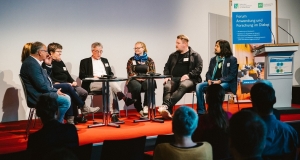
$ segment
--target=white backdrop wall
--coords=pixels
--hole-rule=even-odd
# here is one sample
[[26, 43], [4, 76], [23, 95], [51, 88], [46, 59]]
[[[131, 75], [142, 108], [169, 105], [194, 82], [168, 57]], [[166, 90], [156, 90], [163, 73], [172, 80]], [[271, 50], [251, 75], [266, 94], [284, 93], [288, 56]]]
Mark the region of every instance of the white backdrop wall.
[[[63, 45], [62, 59], [66, 64], [73, 78], [77, 79], [79, 71], [79, 66], [80, 60], [91, 55], [90, 46], [93, 42], [101, 42], [104, 46], [104, 50], [103, 57], [108, 58], [115, 75], [119, 77], [126, 77], [126, 61], [134, 54], [133, 49], [135, 41], [142, 41], [146, 43], [148, 50], [148, 55], [154, 59], [158, 73], [162, 73], [164, 65], [170, 53], [175, 51], [175, 42], [177, 34], [186, 34], [190, 39], [190, 46], [195, 50], [199, 52], [203, 59], [204, 63], [202, 77], [204, 77], [208, 67], [208, 61], [209, 57], [208, 48], [208, 13], [213, 13], [226, 16], [230, 15], [229, 14], [228, 0], [125, 0], [89, 0], [85, 1], [77, 0], [53, 0], [49, 1], [45, 0], [29, 0], [25, 1], [21, 0], [8, 1], [0, 0], [0, 52], [1, 56], [0, 61], [0, 99], [2, 100], [0, 114], [1, 122], [13, 121], [26, 119], [29, 111], [27, 107], [22, 88], [18, 76], [21, 65], [20, 58], [23, 45], [28, 42], [40, 41], [47, 45], [52, 42], [57, 42]], [[291, 19], [291, 30], [296, 40], [300, 39], [298, 28], [300, 28], [300, 21], [297, 15], [300, 15], [300, 2], [296, 0], [279, 1], [279, 17]], [[156, 100], [158, 106], [162, 103], [162, 81], [158, 80], [158, 88], [156, 92]], [[191, 103], [191, 95], [186, 95], [178, 104]], [[295, 71], [300, 67], [299, 63], [295, 65]], [[124, 88], [124, 81], [119, 84]], [[121, 110], [124, 104], [120, 102]], [[295, 79], [293, 83], [298, 84]]]

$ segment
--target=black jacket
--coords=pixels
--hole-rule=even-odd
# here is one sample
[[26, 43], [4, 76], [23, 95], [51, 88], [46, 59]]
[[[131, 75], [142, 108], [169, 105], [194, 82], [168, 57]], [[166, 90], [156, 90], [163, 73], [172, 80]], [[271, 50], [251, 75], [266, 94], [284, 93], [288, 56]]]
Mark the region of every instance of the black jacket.
[[[190, 47], [189, 48], [189, 53], [187, 56], [189, 57], [183, 57], [185, 58], [189, 58], [189, 73], [188, 75], [189, 77], [194, 83], [195, 84], [202, 82], [201, 74], [203, 65], [203, 61], [200, 55], [196, 52]], [[170, 55], [166, 64], [165, 63], [164, 71], [164, 75], [172, 75], [173, 70], [177, 62], [178, 55], [181, 54], [177, 51]]]
[[[225, 83], [229, 83], [230, 91], [236, 94], [237, 88], [237, 69], [238, 71], [237, 65], [237, 61], [236, 57], [232, 56], [228, 57], [226, 57], [223, 64], [222, 69], [222, 76], [220, 79], [222, 83], [227, 82]], [[208, 71], [207, 70], [206, 76], [206, 80], [212, 80], [211, 78], [213, 74], [214, 67], [215, 67], [217, 62], [216, 61], [216, 56], [212, 58], [211, 58]]]
[[[83, 59], [82, 59], [80, 63], [79, 76], [79, 77], [81, 80], [86, 78], [89, 77], [94, 77], [93, 74], [93, 70], [92, 57], [87, 58]], [[114, 74], [111, 70], [110, 64], [106, 58], [101, 57], [100, 59], [104, 65], [105, 69], [106, 70], [106, 74], [109, 75], [113, 76]], [[89, 84], [91, 83], [82, 83], [82, 88], [87, 89], [85, 90], [89, 91]], [[107, 65], [104, 64], [109, 64]]]

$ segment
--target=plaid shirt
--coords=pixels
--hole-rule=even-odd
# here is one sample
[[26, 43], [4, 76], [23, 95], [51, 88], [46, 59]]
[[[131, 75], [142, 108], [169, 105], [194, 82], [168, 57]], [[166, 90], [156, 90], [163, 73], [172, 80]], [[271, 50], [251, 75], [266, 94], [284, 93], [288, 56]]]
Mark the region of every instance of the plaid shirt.
[[[134, 57], [132, 57], [128, 60], [127, 65], [127, 73], [129, 79], [131, 77], [134, 76], [139, 74], [135, 71], [136, 65], [133, 65]], [[149, 56], [146, 62], [145, 60], [145, 64], [148, 66], [147, 73], [153, 73], [157, 72], [155, 70], [155, 64], [153, 60], [153, 58], [152, 60]]]

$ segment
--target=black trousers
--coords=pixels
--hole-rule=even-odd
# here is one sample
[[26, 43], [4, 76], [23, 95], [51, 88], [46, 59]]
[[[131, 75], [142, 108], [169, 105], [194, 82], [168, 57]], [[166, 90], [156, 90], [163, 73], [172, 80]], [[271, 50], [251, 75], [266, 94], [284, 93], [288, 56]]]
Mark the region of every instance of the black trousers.
[[[148, 105], [147, 88], [147, 80], [143, 81], [139, 81], [134, 79], [131, 79], [128, 83], [127, 88], [128, 86], [128, 90], [132, 95], [132, 99], [136, 99], [137, 100], [134, 104], [134, 106], [139, 113], [143, 108], [142, 107], [141, 96], [141, 92], [145, 92], [144, 97], [144, 101], [143, 106], [147, 106]], [[156, 84], [155, 85], [156, 87]]]
[[174, 77], [164, 85], [163, 101], [163, 105], [167, 105], [168, 107], [168, 111], [172, 114], [173, 111], [172, 110], [173, 106], [182, 98], [185, 93], [192, 91], [195, 87], [195, 85], [193, 81], [188, 79], [189, 80], [180, 81], [181, 77]]

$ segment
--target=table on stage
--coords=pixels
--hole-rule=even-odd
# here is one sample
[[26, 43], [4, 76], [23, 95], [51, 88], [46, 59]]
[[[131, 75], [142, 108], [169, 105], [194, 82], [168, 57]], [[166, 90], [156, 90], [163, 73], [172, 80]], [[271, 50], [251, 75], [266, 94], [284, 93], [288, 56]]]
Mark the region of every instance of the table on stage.
[[146, 75], [141, 75], [130, 77], [133, 79], [146, 79], [147, 81], [147, 89], [148, 107], [149, 107], [148, 114], [148, 118], [143, 118], [136, 120], [133, 121], [134, 123], [141, 122], [153, 121], [156, 122], [164, 123], [164, 120], [160, 119], [156, 119], [155, 100], [155, 79], [160, 79], [169, 78], [172, 76], [168, 75], [162, 75], [148, 74], [144, 74]]
[[[98, 123], [91, 125], [88, 126], [88, 128], [106, 126], [112, 126], [118, 128], [120, 128], [120, 125], [118, 124], [123, 124], [124, 122], [113, 123], [109, 120], [111, 120], [110, 116], [109, 105], [109, 95], [110, 97], [109, 90], [109, 83], [111, 82], [126, 81], [127, 79], [128, 78], [123, 78], [115, 77], [111, 78], [107, 77], [102, 77], [98, 78], [87, 78], [83, 79], [83, 81], [88, 83], [97, 82], [102, 82], [102, 88], [103, 106], [103, 121], [102, 123]], [[93, 103], [92, 101], [91, 103]]]

